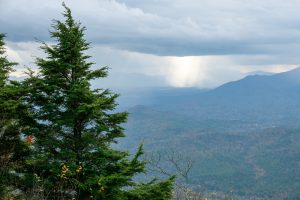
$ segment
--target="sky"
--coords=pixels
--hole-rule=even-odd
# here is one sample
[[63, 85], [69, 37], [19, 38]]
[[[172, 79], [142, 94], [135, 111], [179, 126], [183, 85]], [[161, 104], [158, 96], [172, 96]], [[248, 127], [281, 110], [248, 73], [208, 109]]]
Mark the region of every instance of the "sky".
[[[86, 39], [93, 45], [87, 53], [92, 56], [91, 60], [98, 64], [94, 68], [105, 66], [110, 67], [110, 75], [106, 80], [97, 82], [98, 86], [113, 87], [187, 87], [214, 88], [224, 83], [242, 78], [248, 74], [263, 71], [276, 73], [290, 70], [299, 66], [300, 58], [298, 54], [300, 50], [300, 0], [202, 0], [65, 0], [66, 5], [71, 8], [74, 18], [86, 27]], [[13, 76], [24, 76], [25, 67], [37, 68], [34, 62], [35, 58], [45, 56], [39, 48], [40, 44], [38, 41], [44, 41], [50, 44], [54, 42], [49, 36], [49, 31], [54, 19], [62, 20], [63, 9], [61, 0], [0, 0], [0, 32], [7, 34], [6, 43], [8, 59], [20, 63]]]

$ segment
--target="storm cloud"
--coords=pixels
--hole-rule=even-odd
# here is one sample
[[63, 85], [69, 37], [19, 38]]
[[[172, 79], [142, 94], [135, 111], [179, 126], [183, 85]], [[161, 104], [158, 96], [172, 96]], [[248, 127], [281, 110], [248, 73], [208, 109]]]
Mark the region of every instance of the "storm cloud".
[[[254, 54], [281, 53], [274, 50], [274, 46], [282, 47], [283, 43], [287, 49], [290, 44], [299, 44], [292, 49], [299, 50], [300, 36], [300, 15], [299, 10], [300, 2], [295, 0], [284, 1], [274, 0], [267, 0], [263, 1], [257, 0], [246, 1], [236, 0], [207, 0], [197, 1], [193, 0], [185, 1], [180, 0], [140, 1], [91, 0], [83, 2], [66, 0], [67, 5], [71, 7], [75, 16], [87, 27], [87, 36], [93, 43], [108, 45], [116, 48], [145, 53], [160, 55], [178, 56], [207, 55]], [[32, 40], [36, 38], [48, 40], [48, 27], [53, 18], [59, 19], [62, 8], [60, 0], [43, 1], [35, 0], [1, 0], [0, 16], [1, 30], [9, 35], [9, 39], [17, 41], [24, 40]]]
[[[86, 36], [96, 50], [91, 51], [94, 56], [100, 55], [105, 60], [95, 59], [97, 63], [112, 66], [112, 73], [143, 74], [156, 79], [158, 77], [164, 79], [163, 83], [178, 87], [191, 86], [212, 87], [227, 81], [238, 79], [245, 73], [256, 70], [275, 71], [279, 69], [286, 70], [296, 67], [300, 62], [298, 54], [300, 50], [300, 0], [283, 1], [277, 0], [251, 0], [247, 1], [239, 0], [149, 0], [145, 1], [135, 0], [98, 0], [76, 1], [66, 0], [65, 3], [72, 9], [74, 17], [79, 20], [87, 27]], [[28, 58], [40, 53], [27, 53], [35, 47], [34, 43], [35, 39], [50, 41], [49, 34], [49, 26], [53, 19], [60, 19], [63, 9], [61, 0], [0, 0], [0, 31], [7, 34], [9, 55], [24, 65], [32, 63]]]

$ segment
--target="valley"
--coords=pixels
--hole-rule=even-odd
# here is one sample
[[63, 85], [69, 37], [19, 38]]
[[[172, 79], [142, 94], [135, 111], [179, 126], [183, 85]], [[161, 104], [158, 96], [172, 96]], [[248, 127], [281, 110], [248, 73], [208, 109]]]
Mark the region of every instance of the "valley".
[[220, 191], [226, 193], [232, 191], [242, 198], [282, 199], [284, 195], [289, 199], [297, 199], [300, 195], [299, 189], [300, 165], [300, 80], [293, 78], [300, 74], [300, 69], [280, 74], [270, 75], [253, 75], [239, 81], [226, 84], [213, 90], [195, 92], [197, 89], [190, 89], [185, 92], [181, 89], [181, 95], [174, 89], [158, 90], [157, 95], [152, 100], [148, 98], [146, 103], [128, 108], [130, 115], [126, 128], [127, 137], [120, 140], [119, 146], [134, 151], [138, 144], [143, 143], [147, 152], [166, 152], [170, 150], [193, 157], [194, 165], [189, 174], [189, 185], [203, 191]]

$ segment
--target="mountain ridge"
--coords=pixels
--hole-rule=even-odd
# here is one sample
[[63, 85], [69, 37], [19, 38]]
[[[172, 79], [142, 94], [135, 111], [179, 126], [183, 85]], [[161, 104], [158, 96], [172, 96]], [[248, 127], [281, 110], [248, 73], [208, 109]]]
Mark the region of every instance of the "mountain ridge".
[[252, 75], [240, 80], [228, 83], [209, 91], [198, 90], [182, 91], [179, 96], [176, 90], [162, 90], [155, 95], [153, 101], [149, 100], [145, 106], [141, 101], [138, 106], [132, 106], [129, 110], [130, 115], [126, 129], [127, 137], [119, 143], [120, 147], [135, 151], [134, 147], [142, 142], [146, 152], [166, 152], [170, 149], [191, 156], [194, 161], [194, 166], [191, 170], [189, 179], [191, 187], [201, 186], [199, 191], [221, 191], [227, 193], [231, 190], [242, 199], [278, 199], [284, 194], [290, 199], [299, 199], [300, 195], [299, 189], [300, 185], [299, 181], [300, 151], [299, 147], [300, 137], [300, 79], [300, 68], [291, 71], [272, 75]]

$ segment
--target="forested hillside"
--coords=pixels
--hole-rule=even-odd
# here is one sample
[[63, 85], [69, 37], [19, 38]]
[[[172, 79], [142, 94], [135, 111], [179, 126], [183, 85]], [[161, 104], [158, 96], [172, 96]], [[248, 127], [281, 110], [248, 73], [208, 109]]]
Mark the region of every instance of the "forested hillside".
[[210, 91], [200, 91], [196, 94], [195, 89], [189, 90], [176, 97], [174, 90], [158, 90], [157, 95], [142, 106], [136, 106], [129, 109], [130, 116], [128, 124], [125, 126], [129, 136], [121, 142], [123, 147], [132, 148], [132, 145], [142, 141], [145, 145], [146, 151], [167, 152], [171, 150], [193, 158], [194, 165], [190, 172], [189, 184], [203, 191], [207, 190], [228, 192], [233, 191], [237, 194], [248, 198], [257, 196], [266, 199], [297, 199], [299, 195], [299, 182], [300, 128], [299, 124], [300, 114], [300, 95], [299, 68], [289, 72], [273, 75], [254, 75], [238, 81], [226, 84]]

